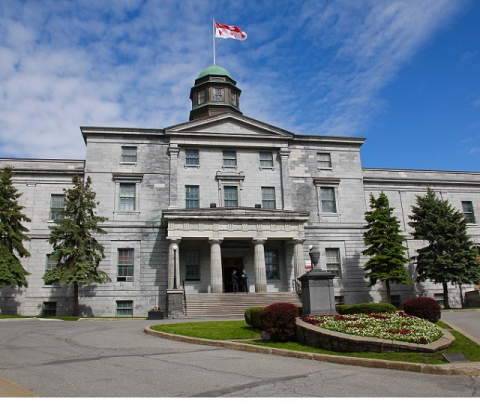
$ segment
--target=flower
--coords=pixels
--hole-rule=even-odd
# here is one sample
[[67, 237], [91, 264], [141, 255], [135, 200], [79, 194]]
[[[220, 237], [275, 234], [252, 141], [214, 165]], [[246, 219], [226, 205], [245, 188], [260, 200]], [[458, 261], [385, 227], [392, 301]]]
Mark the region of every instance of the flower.
[[160, 306], [156, 306], [158, 307], [155, 307], [148, 312], [161, 312], [161, 310]]
[[396, 314], [375, 314], [333, 315], [303, 316], [301, 319], [305, 322], [330, 330], [358, 336], [371, 337], [409, 342], [423, 344], [427, 344], [437, 340], [443, 336], [442, 332], [438, 327], [426, 320], [417, 318], [400, 312]]

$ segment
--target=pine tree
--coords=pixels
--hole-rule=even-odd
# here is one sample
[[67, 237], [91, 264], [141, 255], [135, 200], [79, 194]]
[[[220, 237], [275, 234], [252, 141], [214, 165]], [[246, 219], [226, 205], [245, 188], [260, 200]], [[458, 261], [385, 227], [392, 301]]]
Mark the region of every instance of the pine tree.
[[432, 190], [428, 189], [426, 196], [417, 196], [417, 205], [412, 207], [412, 215], [408, 216], [412, 220], [408, 225], [414, 229], [413, 235], [414, 239], [427, 241], [428, 245], [417, 250], [418, 255], [414, 258], [417, 263], [417, 281], [429, 280], [443, 285], [444, 307], [449, 309], [448, 284], [480, 283], [480, 262], [476, 259], [478, 252], [467, 231], [467, 222], [462, 213], [455, 209], [445, 200], [439, 199]]
[[63, 218], [55, 220], [55, 225], [50, 228], [51, 232], [48, 242], [53, 245], [52, 257], [57, 263], [56, 268], [47, 271], [43, 277], [46, 284], [59, 283], [74, 286], [74, 316], [78, 316], [78, 297], [79, 285], [86, 285], [111, 281], [110, 277], [104, 272], [98, 269], [101, 260], [105, 258], [104, 248], [95, 238], [92, 234], [106, 234], [107, 232], [99, 227], [99, 223], [104, 222], [108, 218], [97, 216], [94, 211], [97, 205], [95, 201], [96, 193], [91, 190], [91, 180], [89, 176], [85, 184], [79, 176], [75, 175], [73, 179], [73, 188], [65, 190], [65, 209], [59, 212]]
[[411, 282], [406, 269], [406, 265], [408, 260], [405, 256], [406, 248], [403, 244], [404, 238], [400, 232], [400, 224], [397, 218], [392, 215], [394, 209], [389, 204], [387, 196], [382, 192], [376, 200], [372, 193], [370, 196], [370, 205], [371, 211], [365, 212], [365, 218], [367, 223], [364, 234], [364, 244], [369, 247], [361, 253], [371, 257], [364, 267], [367, 270], [366, 277], [370, 279], [370, 286], [375, 285], [379, 281], [384, 281], [387, 292], [387, 300], [391, 304], [391, 296], [390, 283], [401, 283], [406, 284]]
[[23, 245], [23, 241], [30, 241], [30, 239], [26, 234], [29, 230], [21, 224], [24, 222], [30, 222], [31, 220], [21, 212], [25, 208], [19, 205], [17, 200], [22, 194], [13, 186], [12, 179], [14, 172], [14, 168], [9, 166], [0, 171], [0, 286], [6, 286], [13, 287], [17, 286], [24, 287], [28, 287], [26, 276], [30, 274], [23, 267], [18, 257], [27, 257], [31, 255]]

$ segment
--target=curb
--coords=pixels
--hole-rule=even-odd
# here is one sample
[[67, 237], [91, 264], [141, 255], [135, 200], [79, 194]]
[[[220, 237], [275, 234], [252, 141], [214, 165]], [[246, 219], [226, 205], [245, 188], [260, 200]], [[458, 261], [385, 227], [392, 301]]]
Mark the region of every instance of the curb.
[[356, 366], [390, 369], [432, 374], [447, 375], [480, 376], [480, 362], [459, 363], [446, 365], [432, 365], [415, 363], [369, 359], [320, 354], [280, 349], [262, 347], [238, 342], [213, 340], [182, 336], [153, 330], [149, 327], [145, 327], [143, 331], [147, 334], [166, 339], [194, 344], [213, 346], [243, 351], [289, 357]]

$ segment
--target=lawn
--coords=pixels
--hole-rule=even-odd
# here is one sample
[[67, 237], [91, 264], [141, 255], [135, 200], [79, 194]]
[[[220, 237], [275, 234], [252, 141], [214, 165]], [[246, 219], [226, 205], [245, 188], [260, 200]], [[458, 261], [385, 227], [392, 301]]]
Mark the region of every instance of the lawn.
[[[260, 340], [260, 330], [254, 328], [250, 326], [244, 321], [211, 321], [209, 322], [202, 322], [171, 324], [167, 325], [154, 325], [152, 329], [173, 334], [182, 335], [191, 337], [218, 340], [243, 340], [244, 343], [261, 346], [314, 353], [353, 357], [430, 364], [443, 364], [448, 363], [442, 358], [442, 353], [462, 353], [469, 361], [474, 362], [480, 361], [480, 346], [465, 337], [461, 334], [454, 330], [450, 331], [456, 340], [452, 346], [437, 353], [400, 352], [398, 353], [344, 353], [329, 351], [292, 342], [283, 343], [273, 342], [269, 340]], [[441, 328], [450, 329], [447, 325], [440, 321], [436, 324]]]

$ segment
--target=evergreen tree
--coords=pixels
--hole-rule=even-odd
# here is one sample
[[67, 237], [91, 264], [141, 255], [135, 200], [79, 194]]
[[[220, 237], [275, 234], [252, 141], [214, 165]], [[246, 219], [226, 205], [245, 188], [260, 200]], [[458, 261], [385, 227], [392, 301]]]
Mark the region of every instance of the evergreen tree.
[[107, 220], [107, 218], [95, 215], [94, 210], [97, 204], [95, 201], [96, 193], [91, 190], [91, 180], [89, 176], [85, 184], [79, 176], [75, 175], [73, 179], [73, 189], [65, 190], [65, 209], [59, 212], [63, 218], [55, 220], [55, 225], [50, 228], [51, 232], [48, 242], [53, 245], [52, 258], [57, 261], [56, 269], [48, 270], [43, 277], [46, 284], [59, 283], [74, 286], [74, 316], [78, 316], [78, 295], [79, 285], [89, 285], [93, 283], [102, 283], [111, 281], [110, 277], [104, 272], [98, 269], [101, 260], [105, 258], [104, 248], [95, 238], [92, 234], [107, 234], [98, 224]]
[[406, 284], [411, 282], [405, 267], [408, 261], [405, 255], [406, 248], [403, 244], [404, 238], [400, 232], [400, 224], [397, 218], [392, 215], [394, 209], [389, 204], [387, 196], [382, 192], [376, 200], [372, 193], [370, 196], [370, 205], [371, 211], [365, 212], [365, 218], [367, 223], [364, 234], [364, 242], [367, 247], [362, 253], [371, 257], [364, 267], [367, 270], [366, 277], [370, 279], [370, 286], [375, 285], [379, 281], [384, 281], [387, 292], [387, 300], [391, 304], [391, 296], [390, 283], [401, 283]]
[[412, 221], [408, 223], [414, 230], [413, 235], [414, 239], [427, 241], [428, 245], [417, 250], [418, 255], [414, 258], [417, 263], [417, 281], [424, 281], [428, 279], [443, 286], [444, 307], [449, 309], [448, 284], [480, 283], [480, 262], [476, 259], [478, 252], [473, 242], [467, 232], [467, 222], [462, 213], [455, 209], [445, 200], [439, 199], [432, 190], [428, 189], [426, 196], [417, 196], [417, 205], [412, 207], [412, 213], [409, 217]]
[[30, 254], [22, 242], [31, 240], [26, 234], [29, 230], [21, 224], [24, 222], [30, 222], [31, 220], [21, 212], [25, 208], [19, 205], [17, 200], [22, 194], [13, 186], [12, 179], [14, 173], [13, 168], [9, 166], [0, 171], [0, 286], [6, 286], [13, 287], [17, 286], [24, 287], [28, 287], [26, 276], [30, 274], [24, 269], [18, 256], [22, 258], [30, 256]]

